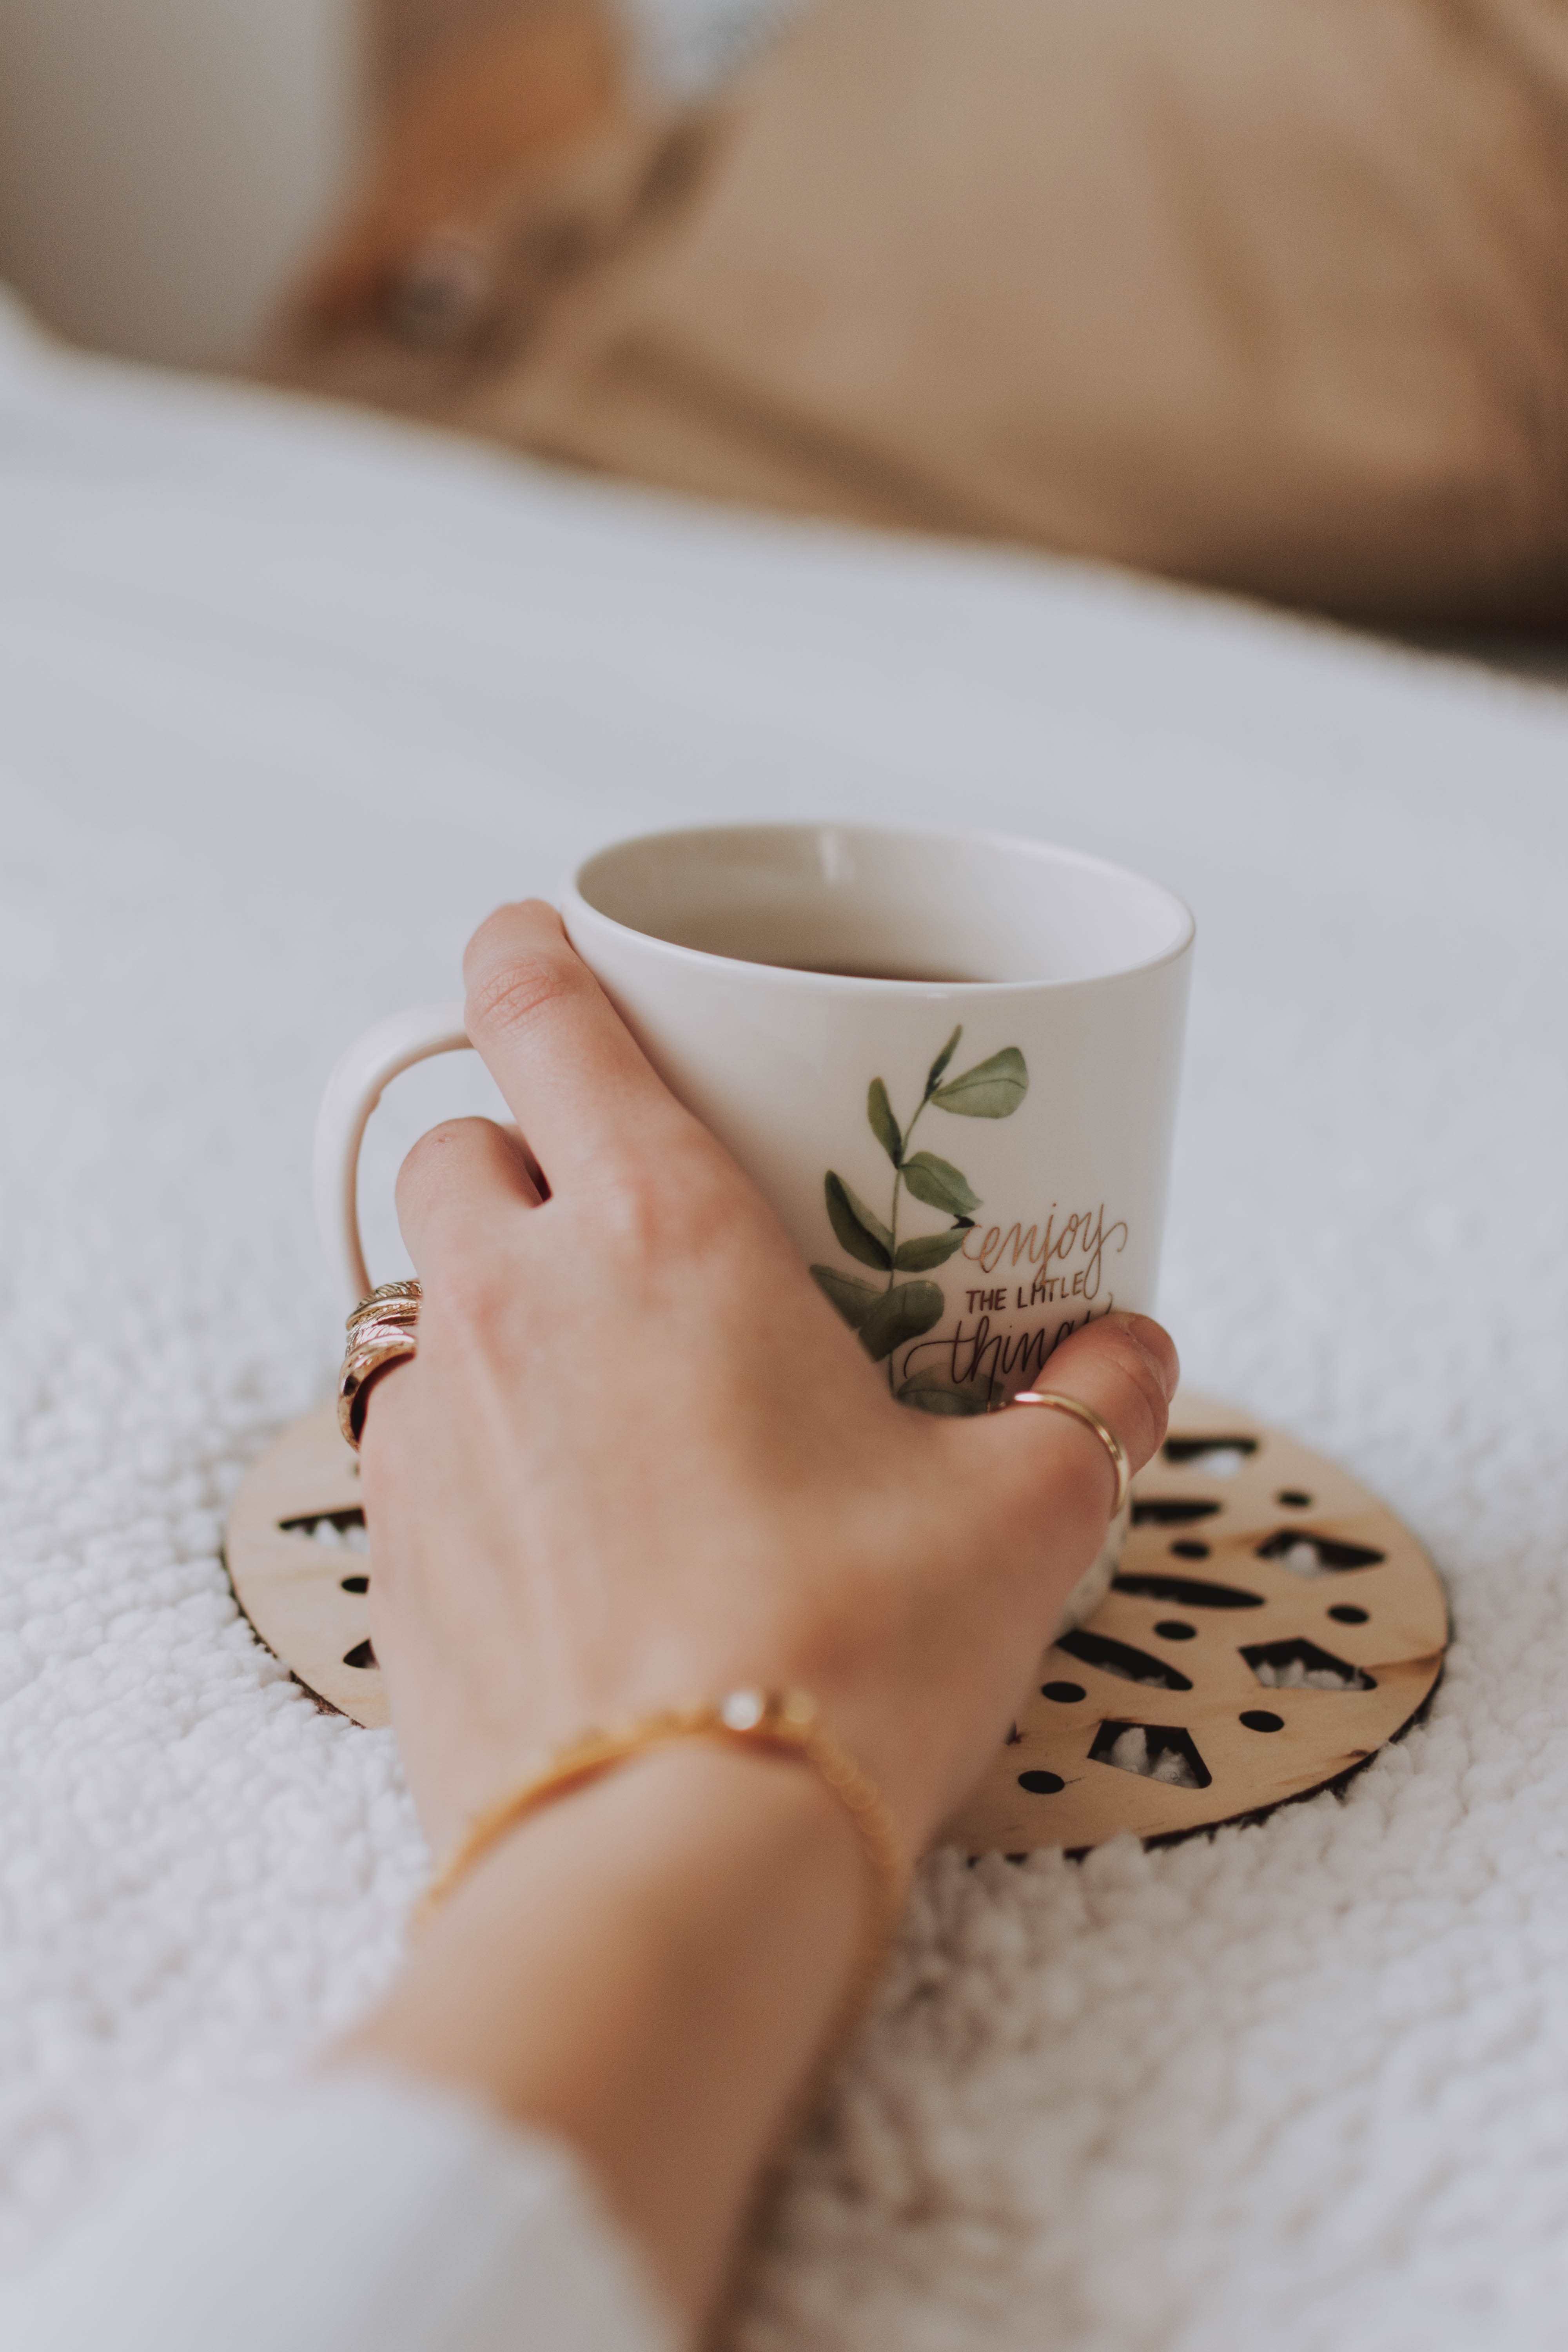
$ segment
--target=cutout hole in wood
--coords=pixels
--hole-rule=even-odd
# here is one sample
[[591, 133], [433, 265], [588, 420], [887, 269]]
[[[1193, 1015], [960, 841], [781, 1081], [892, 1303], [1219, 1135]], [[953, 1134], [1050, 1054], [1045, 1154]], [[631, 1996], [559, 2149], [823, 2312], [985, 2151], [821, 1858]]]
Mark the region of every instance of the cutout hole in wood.
[[1284, 1728], [1284, 1719], [1276, 1714], [1266, 1710], [1250, 1710], [1241, 1713], [1239, 1719], [1243, 1726], [1256, 1732], [1266, 1734], [1277, 1732]]
[[1363, 1608], [1352, 1604], [1338, 1604], [1329, 1608], [1327, 1614], [1331, 1620], [1347, 1624], [1362, 1624], [1369, 1622], [1370, 1612]]
[[1183, 1642], [1195, 1638], [1197, 1628], [1180, 1620], [1162, 1620], [1156, 1623], [1153, 1629], [1156, 1635], [1163, 1640]]
[[1121, 1721], [1106, 1721], [1101, 1724], [1090, 1751], [1090, 1759], [1172, 1786], [1198, 1790], [1211, 1786], [1212, 1776], [1188, 1730], [1180, 1727], [1142, 1725]]
[[1137, 1571], [1118, 1573], [1113, 1580], [1113, 1591], [1192, 1609], [1248, 1609], [1263, 1606], [1263, 1596], [1231, 1585], [1160, 1573]]
[[1294, 1508], [1310, 1508], [1314, 1497], [1305, 1490], [1287, 1488], [1279, 1492], [1275, 1498], [1279, 1506]]
[[1062, 1777], [1051, 1771], [1043, 1769], [1030, 1769], [1016, 1776], [1018, 1786], [1032, 1794], [1056, 1794], [1061, 1791], [1066, 1784]]
[[1367, 1691], [1376, 1688], [1375, 1679], [1301, 1636], [1266, 1643], [1244, 1646], [1241, 1653], [1259, 1683], [1271, 1688], [1306, 1688], [1328, 1691]]
[[1223, 1506], [1210, 1499], [1174, 1497], [1138, 1497], [1133, 1500], [1131, 1525], [1135, 1527], [1146, 1525], [1173, 1526], [1191, 1525], [1216, 1515]]
[[1162, 1458], [1177, 1467], [1201, 1462], [1206, 1474], [1226, 1478], [1237, 1475], [1247, 1461], [1258, 1451], [1258, 1441], [1247, 1435], [1169, 1436], [1162, 1446]]
[[1211, 1547], [1201, 1539], [1184, 1538], [1172, 1542], [1169, 1549], [1173, 1556], [1186, 1559], [1207, 1559], [1211, 1554]]
[[1356, 1570], [1383, 1562], [1387, 1556], [1379, 1549], [1344, 1542], [1303, 1529], [1280, 1528], [1255, 1548], [1256, 1557], [1278, 1562], [1299, 1575], [1310, 1576]]
[[367, 1574], [352, 1574], [340, 1580], [341, 1590], [353, 1594], [363, 1594], [368, 1591], [370, 1580]]
[[371, 1642], [367, 1638], [343, 1654], [342, 1664], [353, 1668], [365, 1670], [375, 1669], [377, 1663]]
[[368, 1539], [363, 1511], [359, 1506], [328, 1512], [294, 1517], [277, 1523], [280, 1532], [302, 1535], [325, 1545], [363, 1554], [368, 1550]]
[[1129, 1682], [1175, 1691], [1189, 1691], [1193, 1686], [1190, 1679], [1169, 1664], [1110, 1636], [1079, 1626], [1060, 1636], [1057, 1646], [1085, 1664]]
[[1081, 1702], [1087, 1696], [1084, 1687], [1073, 1682], [1057, 1679], [1042, 1686], [1041, 1695], [1047, 1700], [1057, 1704], [1074, 1704]]

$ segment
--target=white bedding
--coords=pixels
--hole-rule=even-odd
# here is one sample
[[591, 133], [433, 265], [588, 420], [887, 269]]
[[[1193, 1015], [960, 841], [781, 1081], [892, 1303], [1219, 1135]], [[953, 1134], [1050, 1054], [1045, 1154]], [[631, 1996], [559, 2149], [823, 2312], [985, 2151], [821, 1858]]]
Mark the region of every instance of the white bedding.
[[[756, 2352], [1239, 2352], [1568, 2342], [1568, 1700], [1564, 998], [1568, 697], [1105, 572], [723, 515], [567, 480], [414, 431], [68, 358], [0, 319], [0, 929], [5, 1034], [0, 1106], [0, 2146], [5, 2249], [20, 2250], [172, 2091], [286, 2068], [385, 1977], [424, 1859], [388, 1739], [317, 1713], [238, 1620], [216, 1552], [223, 1508], [246, 1463], [330, 1378], [335, 1308], [308, 1222], [309, 1126], [327, 1066], [361, 1024], [402, 1002], [449, 994], [465, 932], [500, 895], [550, 887], [582, 846], [626, 827], [733, 813], [894, 814], [1038, 831], [1147, 866], [1194, 903], [1201, 940], [1165, 1298], [1192, 1375], [1335, 1451], [1415, 1522], [1449, 1580], [1461, 1636], [1430, 1722], [1333, 1799], [1182, 1849], [929, 1869], [894, 1982], [820, 2137], [801, 2155], [741, 2338]], [[378, 1184], [405, 1134], [468, 1085], [452, 1067], [405, 1081], [377, 1150]]]

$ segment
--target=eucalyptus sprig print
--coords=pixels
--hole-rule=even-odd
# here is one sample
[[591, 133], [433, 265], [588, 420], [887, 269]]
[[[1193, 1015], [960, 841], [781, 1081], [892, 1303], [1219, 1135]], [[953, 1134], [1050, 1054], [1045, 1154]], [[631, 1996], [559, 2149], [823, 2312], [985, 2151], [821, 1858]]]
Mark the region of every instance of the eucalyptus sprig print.
[[[875, 1360], [887, 1360], [889, 1389], [930, 1412], [967, 1411], [968, 1404], [944, 1402], [925, 1374], [896, 1385], [893, 1359], [896, 1349], [934, 1327], [946, 1310], [942, 1286], [921, 1279], [899, 1281], [899, 1275], [926, 1276], [959, 1250], [982, 1202], [959, 1167], [928, 1150], [910, 1150], [910, 1140], [920, 1118], [931, 1105], [953, 1116], [995, 1119], [1011, 1117], [1027, 1094], [1028, 1074], [1022, 1052], [1009, 1045], [952, 1079], [944, 1077], [963, 1033], [960, 1024], [931, 1064], [921, 1099], [905, 1126], [900, 1127], [882, 1077], [873, 1077], [868, 1092], [867, 1120], [894, 1169], [889, 1219], [885, 1223], [835, 1171], [824, 1179], [826, 1213], [835, 1236], [847, 1255], [888, 1277], [882, 1286], [835, 1267], [818, 1265], [810, 1269], [819, 1286]], [[899, 1239], [900, 1198], [906, 1191], [917, 1201], [952, 1218], [943, 1231]]]

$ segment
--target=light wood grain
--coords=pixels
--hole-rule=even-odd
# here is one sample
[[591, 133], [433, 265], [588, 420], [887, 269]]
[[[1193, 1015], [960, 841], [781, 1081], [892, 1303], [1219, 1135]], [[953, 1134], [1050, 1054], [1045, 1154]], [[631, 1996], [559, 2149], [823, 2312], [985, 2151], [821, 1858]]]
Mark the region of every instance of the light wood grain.
[[[1356, 1768], [1405, 1727], [1432, 1695], [1448, 1638], [1446, 1601], [1431, 1561], [1398, 1517], [1339, 1466], [1237, 1409], [1183, 1391], [1173, 1410], [1171, 1440], [1236, 1434], [1257, 1445], [1234, 1476], [1216, 1477], [1202, 1457], [1185, 1465], [1158, 1455], [1134, 1484], [1134, 1506], [1161, 1501], [1215, 1504], [1214, 1515], [1184, 1525], [1134, 1524], [1123, 1554], [1117, 1586], [1142, 1576], [1167, 1576], [1237, 1589], [1258, 1597], [1253, 1608], [1195, 1607], [1114, 1588], [1084, 1630], [1114, 1638], [1180, 1672], [1194, 1686], [1182, 1693], [1130, 1681], [1053, 1646], [1039, 1663], [1016, 1722], [1017, 1736], [950, 1826], [949, 1839], [973, 1852], [1091, 1847], [1121, 1833], [1160, 1839], [1253, 1813], [1331, 1783]], [[1090, 1758], [1106, 1721], [1185, 1728], [1213, 1778], [1206, 1789], [1171, 1787]], [[1300, 1638], [1373, 1679], [1372, 1690], [1263, 1687], [1242, 1650]], [[1257, 1549], [1285, 1529], [1384, 1553], [1378, 1564], [1305, 1576]], [[1031, 1794], [1018, 1776], [1044, 1770], [1063, 1780], [1060, 1792]], [[1062, 1704], [1041, 1695], [1052, 1682], [1081, 1687], [1082, 1701]], [[1247, 1712], [1279, 1717], [1282, 1729], [1261, 1733], [1242, 1722]], [[1328, 1613], [1345, 1605], [1365, 1611], [1365, 1622], [1346, 1624]], [[1163, 1622], [1192, 1627], [1190, 1638], [1171, 1641], [1154, 1631]], [[1184, 1557], [1173, 1545], [1205, 1545], [1204, 1558]], [[1308, 1506], [1280, 1503], [1289, 1492], [1311, 1496]]]
[[[1212, 1458], [1173, 1463], [1164, 1453], [1140, 1475], [1132, 1492], [1144, 1515], [1128, 1538], [1117, 1585], [1082, 1630], [1122, 1643], [1188, 1679], [1188, 1691], [1149, 1686], [1054, 1645], [1036, 1665], [1009, 1743], [946, 1834], [970, 1852], [1091, 1847], [1121, 1833], [1163, 1839], [1258, 1812], [1338, 1780], [1397, 1735], [1427, 1701], [1440, 1674], [1448, 1629], [1443, 1592], [1430, 1560], [1405, 1525], [1362, 1485], [1331, 1462], [1236, 1409], [1184, 1391], [1175, 1402], [1168, 1446], [1208, 1436], [1240, 1436], [1256, 1446], [1233, 1476], [1215, 1476]], [[328, 1404], [287, 1430], [252, 1468], [236, 1501], [227, 1528], [226, 1559], [237, 1598], [258, 1635], [316, 1696], [364, 1726], [388, 1720], [380, 1671], [347, 1662], [368, 1637], [367, 1598], [343, 1590], [344, 1577], [374, 1573], [373, 1561], [283, 1524], [359, 1507], [358, 1468]], [[1094, 1759], [1091, 1751], [1108, 1722], [1185, 1729], [1212, 1778], [1203, 1789], [1168, 1785]], [[1260, 1685], [1243, 1650], [1300, 1640], [1371, 1679], [1372, 1689], [1270, 1688]], [[1285, 1531], [1382, 1553], [1378, 1563], [1306, 1576], [1258, 1550]], [[1154, 1575], [1230, 1588], [1255, 1598], [1247, 1608], [1201, 1607], [1128, 1591], [1129, 1581]], [[1166, 1525], [1146, 1514], [1158, 1503], [1214, 1506], [1203, 1518]], [[1024, 1772], [1056, 1775], [1062, 1789], [1039, 1794], [1020, 1784]], [[1046, 1699], [1049, 1684], [1076, 1685], [1081, 1699]], [[1247, 1713], [1279, 1717], [1277, 1732], [1248, 1727]], [[1344, 1623], [1329, 1612], [1346, 1606], [1365, 1612], [1364, 1622]], [[1191, 1628], [1185, 1639], [1160, 1633], [1162, 1624]], [[1201, 1558], [1173, 1548], [1205, 1546]]]
[[377, 1668], [350, 1666], [347, 1656], [369, 1638], [367, 1597], [343, 1591], [342, 1579], [370, 1573], [370, 1558], [286, 1528], [285, 1522], [360, 1507], [359, 1463], [338, 1430], [335, 1404], [327, 1404], [290, 1426], [254, 1465], [238, 1492], [226, 1526], [225, 1557], [237, 1598], [257, 1633], [313, 1695], [365, 1727], [382, 1727], [389, 1720], [383, 1679]]

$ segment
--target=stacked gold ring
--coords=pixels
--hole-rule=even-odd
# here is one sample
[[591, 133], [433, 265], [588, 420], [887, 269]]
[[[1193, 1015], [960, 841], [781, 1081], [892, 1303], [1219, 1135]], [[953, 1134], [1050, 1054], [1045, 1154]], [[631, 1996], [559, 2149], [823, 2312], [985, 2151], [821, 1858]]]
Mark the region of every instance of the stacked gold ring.
[[416, 1278], [381, 1285], [357, 1305], [346, 1321], [347, 1341], [338, 1388], [338, 1421], [344, 1440], [357, 1451], [360, 1444], [370, 1388], [384, 1371], [417, 1352], [417, 1327], [422, 1292]]

